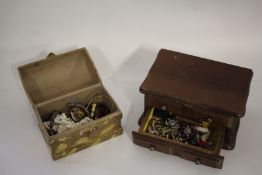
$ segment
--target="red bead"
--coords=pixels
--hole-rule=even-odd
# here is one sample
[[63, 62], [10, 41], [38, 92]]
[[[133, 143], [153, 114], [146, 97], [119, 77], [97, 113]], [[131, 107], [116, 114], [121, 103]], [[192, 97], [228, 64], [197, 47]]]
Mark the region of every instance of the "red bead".
[[199, 140], [198, 144], [201, 146], [202, 146], [206, 143], [202, 140]]

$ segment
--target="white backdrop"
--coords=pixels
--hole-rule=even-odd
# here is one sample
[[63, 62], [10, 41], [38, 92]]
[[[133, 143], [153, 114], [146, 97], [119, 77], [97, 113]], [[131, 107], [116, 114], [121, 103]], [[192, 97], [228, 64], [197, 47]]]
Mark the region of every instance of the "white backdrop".
[[[112, 174], [116, 175], [131, 174], [157, 175], [162, 174], [193, 174], [206, 175], [213, 174], [262, 174], [262, 154], [261, 147], [262, 143], [261, 130], [262, 119], [261, 115], [262, 61], [262, 1], [205, 0], [207, 1], [185, 0], [177, 1], [173, 0], [145, 1], [138, 0], [106, 1], [96, 0], [92, 1], [82, 0], [65, 1], [49, 0], [44, 1], [34, 0], [26, 1], [0, 0], [0, 163], [0, 175], [13, 174], [51, 174], [70, 174], [79, 175], [83, 174], [96, 175]], [[247, 107], [246, 116], [242, 119], [237, 141], [237, 147], [232, 151], [222, 150], [221, 154], [225, 157], [224, 165], [222, 170], [214, 169], [203, 165], [197, 166], [193, 163], [182, 159], [178, 157], [150, 151], [144, 148], [133, 145], [130, 131], [138, 129], [137, 121], [143, 109], [143, 96], [138, 90], [140, 83], [144, 79], [160, 48], [164, 48], [208, 58], [250, 68], [254, 70], [254, 75]], [[86, 47], [93, 58], [103, 82], [117, 102], [123, 112], [123, 118], [124, 134], [98, 145], [57, 161], [52, 160], [47, 146], [38, 128], [34, 114], [24, 92], [16, 70], [17, 66], [35, 60], [46, 57], [49, 52], [60, 53], [80, 47]]]

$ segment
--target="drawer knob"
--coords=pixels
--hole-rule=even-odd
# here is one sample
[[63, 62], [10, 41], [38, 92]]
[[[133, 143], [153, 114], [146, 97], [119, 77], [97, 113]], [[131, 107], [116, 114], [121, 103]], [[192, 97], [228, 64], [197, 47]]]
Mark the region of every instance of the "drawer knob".
[[149, 149], [150, 151], [154, 151], [155, 149], [154, 145], [150, 145]]
[[195, 161], [195, 164], [198, 165], [200, 164], [200, 159], [198, 157]]

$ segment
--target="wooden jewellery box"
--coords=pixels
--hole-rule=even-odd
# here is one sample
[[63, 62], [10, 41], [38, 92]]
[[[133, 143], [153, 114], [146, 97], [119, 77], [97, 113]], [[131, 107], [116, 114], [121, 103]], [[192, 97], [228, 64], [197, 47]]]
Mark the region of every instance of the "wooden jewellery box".
[[[55, 160], [72, 154], [85, 148], [99, 143], [103, 141], [122, 134], [123, 130], [121, 126], [121, 122], [122, 114], [119, 108], [105, 88], [91, 59], [85, 48], [81, 48], [67, 53], [57, 55], [51, 54], [46, 58], [26, 65], [20, 66], [18, 70], [25, 91], [32, 106], [38, 120], [38, 123], [44, 137], [51, 150], [52, 158]], [[108, 114], [98, 119], [83, 123], [75, 127], [53, 135], [50, 135], [44, 125], [44, 121], [48, 120], [52, 111], [63, 110], [68, 103], [78, 103], [87, 104], [91, 100], [107, 105], [110, 111]]]
[[[219, 153], [221, 148], [229, 150], [234, 149], [240, 120], [244, 115], [251, 81], [253, 74], [252, 70], [219, 62], [193, 56], [177, 52], [161, 49], [145, 80], [140, 87], [140, 91], [145, 95], [144, 112], [139, 120], [140, 129], [137, 132], [133, 131], [133, 142], [138, 145], [169, 154], [176, 155], [182, 158], [193, 161], [197, 164], [202, 164], [216, 168], [222, 168], [224, 157], [220, 156]], [[154, 108], [163, 112], [168, 112], [179, 122], [185, 125], [185, 122], [191, 127], [208, 130], [209, 147], [203, 147], [203, 141], [197, 138], [198, 146], [193, 145], [188, 143], [188, 141], [182, 142], [183, 138], [170, 139], [170, 135], [160, 136], [152, 133], [160, 133], [154, 129], [152, 132], [152, 127], [156, 127], [154, 122], [150, 129], [146, 127], [155, 114], [151, 114]], [[180, 136], [184, 134], [188, 129], [183, 130], [179, 127]], [[171, 133], [178, 133], [175, 129]], [[190, 139], [190, 143], [197, 143]], [[189, 139], [191, 135], [186, 135]], [[192, 128], [189, 129], [191, 134]]]

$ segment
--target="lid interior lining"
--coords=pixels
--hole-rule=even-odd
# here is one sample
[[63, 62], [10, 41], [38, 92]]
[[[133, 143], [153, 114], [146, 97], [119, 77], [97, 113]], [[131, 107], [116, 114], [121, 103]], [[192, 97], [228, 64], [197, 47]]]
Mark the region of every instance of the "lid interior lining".
[[93, 85], [100, 82], [98, 74], [91, 59], [84, 48], [55, 56], [52, 56], [42, 60], [37, 61], [21, 67], [19, 69], [21, 77], [24, 87], [33, 103], [36, 104], [77, 90], [86, 87]]

